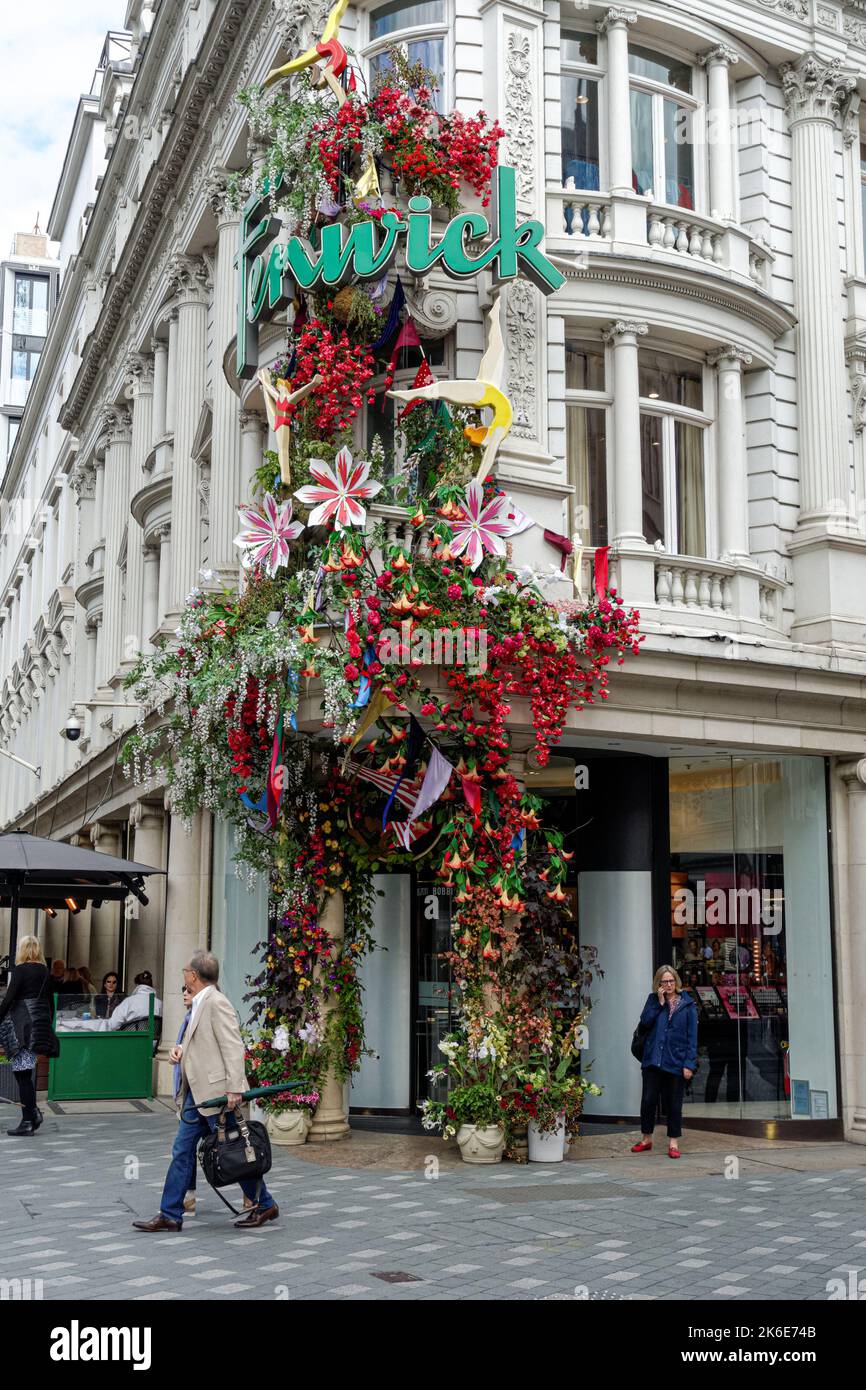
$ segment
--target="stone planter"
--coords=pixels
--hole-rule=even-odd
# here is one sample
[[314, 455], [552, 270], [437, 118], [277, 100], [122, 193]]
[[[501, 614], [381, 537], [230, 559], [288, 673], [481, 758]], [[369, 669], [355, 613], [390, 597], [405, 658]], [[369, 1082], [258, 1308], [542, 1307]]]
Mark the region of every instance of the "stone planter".
[[458, 1131], [456, 1138], [464, 1162], [478, 1164], [491, 1164], [501, 1162], [505, 1142], [503, 1129], [499, 1126], [480, 1127], [475, 1125], [462, 1125]]
[[556, 1130], [551, 1133], [540, 1133], [534, 1121], [530, 1121], [528, 1138], [529, 1162], [555, 1163], [564, 1161], [566, 1146], [565, 1119], [563, 1114]]
[[310, 1111], [305, 1108], [296, 1108], [277, 1114], [267, 1114], [267, 1129], [272, 1143], [283, 1146], [292, 1146], [301, 1145], [306, 1142], [312, 1123]]

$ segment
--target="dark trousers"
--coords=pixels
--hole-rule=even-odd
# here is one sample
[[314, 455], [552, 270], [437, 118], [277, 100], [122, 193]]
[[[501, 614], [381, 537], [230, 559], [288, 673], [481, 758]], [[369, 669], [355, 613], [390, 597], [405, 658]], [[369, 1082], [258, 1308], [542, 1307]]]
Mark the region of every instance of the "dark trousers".
[[37, 1109], [33, 1070], [14, 1072], [24, 1119], [35, 1122], [37, 1118]]
[[654, 1129], [659, 1100], [661, 1096], [667, 1118], [667, 1133], [669, 1139], [678, 1139], [682, 1133], [682, 1113], [685, 1079], [681, 1073], [677, 1075], [654, 1067], [645, 1067], [642, 1074], [643, 1086], [641, 1108], [641, 1130], [643, 1135], [651, 1135]]

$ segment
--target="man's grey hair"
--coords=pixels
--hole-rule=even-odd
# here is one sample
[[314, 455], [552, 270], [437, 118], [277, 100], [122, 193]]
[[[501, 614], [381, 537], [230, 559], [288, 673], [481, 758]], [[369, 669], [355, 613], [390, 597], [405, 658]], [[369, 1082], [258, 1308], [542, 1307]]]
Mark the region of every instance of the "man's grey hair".
[[198, 950], [192, 953], [189, 962], [189, 969], [193, 971], [204, 981], [208, 984], [217, 984], [219, 977], [219, 961], [211, 952], [204, 950]]

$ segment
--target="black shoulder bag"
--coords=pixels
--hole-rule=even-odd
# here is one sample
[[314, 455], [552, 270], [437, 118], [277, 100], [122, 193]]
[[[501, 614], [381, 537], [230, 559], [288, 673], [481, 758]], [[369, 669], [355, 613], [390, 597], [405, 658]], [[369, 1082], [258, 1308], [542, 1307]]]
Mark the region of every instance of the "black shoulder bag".
[[647, 1037], [653, 1025], [639, 1023], [633, 1034], [630, 1051], [635, 1059], [642, 1063]]
[[[256, 1208], [259, 1204], [263, 1176], [270, 1170], [272, 1159], [270, 1142], [266, 1127], [259, 1121], [246, 1121], [239, 1106], [232, 1113], [223, 1105], [217, 1120], [216, 1128], [202, 1139], [199, 1146], [199, 1161], [207, 1181], [227, 1207], [236, 1215], [241, 1215], [218, 1189], [249, 1179], [257, 1180]], [[230, 1116], [233, 1128], [227, 1127]]]

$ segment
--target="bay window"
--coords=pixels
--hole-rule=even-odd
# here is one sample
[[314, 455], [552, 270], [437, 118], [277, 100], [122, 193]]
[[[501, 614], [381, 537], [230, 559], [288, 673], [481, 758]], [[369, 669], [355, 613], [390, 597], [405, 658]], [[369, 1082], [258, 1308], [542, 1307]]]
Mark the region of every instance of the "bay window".
[[[374, 403], [367, 406], [364, 419], [364, 443], [365, 457], [369, 457], [369, 449], [377, 437], [384, 449], [386, 464], [385, 476], [400, 472], [405, 459], [405, 438], [397, 416], [406, 408], [406, 402], [389, 397], [385, 390], [385, 376], [388, 364], [390, 344], [379, 355], [378, 365], [380, 374], [370, 383], [376, 394]], [[416, 377], [422, 360], [426, 360], [434, 375], [447, 377], [445, 343], [442, 339], [422, 341], [423, 350], [412, 347], [401, 349], [393, 381], [393, 389], [409, 390]]]
[[561, 137], [562, 183], [564, 188], [570, 182], [573, 189], [594, 191], [600, 189], [600, 162], [598, 41], [596, 37], [564, 31], [561, 37]]
[[690, 65], [645, 48], [629, 45], [631, 139], [632, 143], [633, 189], [640, 194], [650, 194], [656, 201], [692, 210], [696, 209], [696, 148], [694, 128], [699, 106], [693, 91], [694, 74]]
[[568, 479], [574, 490], [571, 502], [571, 534], [579, 536], [581, 545], [589, 547], [605, 546], [608, 542], [608, 509], [606, 460], [607, 410], [610, 400], [606, 392], [605, 355], [603, 345], [571, 341], [566, 343], [566, 402]]
[[375, 89], [378, 80], [384, 78], [392, 65], [389, 49], [399, 44], [405, 51], [410, 64], [419, 63], [432, 74], [437, 84], [433, 102], [439, 111], [445, 111], [448, 105], [445, 40], [448, 32], [446, 0], [392, 0], [371, 11], [368, 17], [368, 41], [364, 51], [368, 64], [371, 90]]
[[639, 353], [641, 468], [643, 500], [643, 534], [649, 545], [660, 543], [668, 553], [706, 557], [708, 551], [705, 433], [708, 422], [703, 413], [704, 389], [704, 369], [701, 364], [678, 357], [645, 350]]

